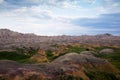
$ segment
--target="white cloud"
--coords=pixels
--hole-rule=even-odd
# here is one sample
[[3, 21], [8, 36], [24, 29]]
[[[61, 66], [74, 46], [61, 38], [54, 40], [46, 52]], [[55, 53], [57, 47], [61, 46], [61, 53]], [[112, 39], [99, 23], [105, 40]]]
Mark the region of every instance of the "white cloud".
[[98, 7], [91, 9], [94, 11], [99, 14], [99, 13], [102, 14], [107, 13], [107, 9], [105, 9], [105, 8], [101, 6], [102, 7]]
[[2, 4], [4, 1], [5, 0], [0, 0], [0, 4]]
[[0, 26], [2, 25], [2, 27], [1, 26], [0, 28], [7, 28], [12, 30], [24, 33], [34, 33], [40, 35], [60, 35], [64, 34], [69, 35], [75, 35], [75, 33], [80, 33], [77, 35], [84, 33], [86, 33], [86, 31], [88, 28], [76, 26], [71, 24], [59, 22], [52, 21], [48, 23], [44, 24], [45, 23], [32, 23], [28, 21], [28, 22], [21, 23], [17, 24], [17, 22], [14, 22], [14, 26], [13, 23], [12, 25], [13, 21], [11, 21], [11, 18], [5, 26], [3, 23], [5, 21], [0, 21]]
[[[0, 18], [5, 18], [1, 20], [0, 21], [0, 28], [6, 28], [16, 31], [26, 33], [33, 33], [41, 35], [57, 35], [68, 34], [72, 34], [70, 35], [77, 33], [85, 33], [85, 32], [87, 29], [88, 28], [76, 26], [70, 23], [69, 24], [69, 19], [65, 18], [61, 16], [62, 17], [54, 16], [51, 11], [43, 10], [39, 8], [38, 9], [33, 7], [30, 8], [24, 7], [17, 9], [7, 13], [0, 13]], [[52, 17], [49, 19], [42, 19], [37, 17], [33, 17], [33, 15], [38, 15], [36, 16], [42, 15], [45, 14]], [[78, 31], [82, 30], [81, 31], [81, 32]]]
[[85, 0], [83, 1], [89, 4], [91, 4], [95, 3], [96, 0]]
[[16, 9], [15, 9], [11, 11], [7, 12], [3, 13], [5, 12], [1, 13], [1, 14], [10, 18], [13, 18], [17, 21], [27, 22], [31, 21], [35, 22], [36, 20], [38, 22], [39, 21], [52, 19], [52, 12], [48, 10], [44, 10], [42, 9], [38, 6], [34, 6], [29, 8], [27, 7], [23, 7]]

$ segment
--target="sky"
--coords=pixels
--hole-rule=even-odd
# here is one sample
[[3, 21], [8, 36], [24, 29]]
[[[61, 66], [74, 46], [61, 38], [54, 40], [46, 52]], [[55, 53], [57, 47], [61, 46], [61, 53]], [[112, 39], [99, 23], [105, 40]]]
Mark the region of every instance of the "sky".
[[120, 0], [0, 0], [0, 29], [6, 28], [11, 30], [23, 33], [34, 33], [38, 35], [45, 35], [49, 36], [60, 35], [92, 35], [108, 33], [115, 35], [120, 35]]

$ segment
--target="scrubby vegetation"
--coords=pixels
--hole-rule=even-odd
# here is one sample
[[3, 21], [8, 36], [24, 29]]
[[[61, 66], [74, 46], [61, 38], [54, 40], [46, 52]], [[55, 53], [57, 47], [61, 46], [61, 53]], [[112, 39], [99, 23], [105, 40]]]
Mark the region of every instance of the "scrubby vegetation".
[[[92, 47], [94, 48], [94, 52], [98, 53], [94, 55], [96, 56], [97, 57], [98, 57], [106, 59], [109, 61], [118, 68], [120, 69], [120, 48], [110, 47], [102, 46], [104, 47]], [[0, 52], [0, 60], [6, 59], [7, 60], [12, 60], [24, 63], [30, 63], [29, 58], [35, 54], [36, 54], [38, 50], [36, 50], [32, 48], [28, 49], [30, 50], [27, 50], [26, 51], [29, 51], [27, 53], [27, 54], [22, 54], [20, 52], [20, 54], [14, 51], [15, 52], [11, 52], [5, 51]], [[59, 53], [58, 57], [57, 55], [56, 57], [53, 53], [54, 51], [49, 50], [45, 51], [46, 53], [46, 55], [48, 59], [50, 62], [59, 57], [60, 56], [61, 56], [68, 53], [73, 52], [79, 53], [86, 50], [87, 49], [81, 46], [72, 46], [70, 45], [65, 48], [67, 48], [63, 53]], [[107, 55], [109, 54], [99, 54], [99, 51], [103, 49], [106, 49], [104, 48], [109, 48], [114, 50], [114, 53], [112, 54]], [[23, 51], [23, 50], [24, 49], [20, 49], [17, 51], [21, 51], [20, 50], [24, 53], [26, 52], [24, 51], [26, 50]]]
[[[82, 60], [81, 59], [83, 59], [84, 60], [83, 61], [87, 59], [88, 62], [88, 65], [85, 65], [85, 69], [84, 74], [91, 80], [119, 80], [120, 75], [119, 71], [115, 73], [116, 72], [109, 72], [102, 70], [102, 71], [96, 68], [95, 65], [95, 63], [89, 62], [89, 60], [94, 62], [94, 57], [90, 56], [88, 55], [90, 54], [86, 54], [89, 56], [88, 59], [87, 57], [83, 56], [79, 57], [79, 56], [79, 55], [84, 54], [80, 52], [85, 51], [87, 50], [89, 53], [89, 49], [91, 52], [91, 49], [83, 47], [84, 46], [78, 45], [80, 46], [76, 46], [68, 45], [70, 46], [66, 46], [65, 49], [62, 50], [65, 50], [58, 54], [57, 56], [53, 54], [56, 51], [48, 50], [35, 50], [31, 48], [28, 52], [30, 52], [30, 56], [29, 53], [25, 54], [22, 54], [15, 52], [7, 52], [9, 51], [0, 52], [0, 60], [11, 60], [16, 61], [22, 63], [33, 63], [31, 64], [36, 63], [38, 62], [33, 62], [29, 59], [37, 54], [39, 54], [39, 56], [43, 56], [47, 58], [49, 62], [53, 62], [54, 64], [54, 60], [56, 60], [60, 57], [66, 55], [65, 57], [61, 58], [60, 58], [61, 62], [63, 58], [63, 60], [67, 59], [65, 60], [69, 60], [71, 61], [66, 61], [69, 62], [67, 63], [72, 62], [71, 60], [75, 61], [72, 59], [75, 59], [74, 56], [76, 56], [76, 60], [77, 58], [78, 62], [75, 62], [75, 64], [80, 62], [79, 61], [82, 61]], [[104, 47], [100, 46], [102, 47], [92, 47], [92, 48], [95, 53], [95, 54], [93, 53], [94, 56], [97, 57], [101, 58], [102, 60], [102, 58], [107, 60], [115, 66], [116, 66], [116, 68], [120, 70], [120, 49], [119, 47], [115, 48], [117, 47], [110, 47], [102, 46]], [[67, 75], [62, 75], [64, 76], [55, 77], [55, 79], [59, 80], [84, 80], [83, 77], [70, 75], [66, 76]], [[51, 65], [52, 67], [49, 66], [49, 64], [45, 65], [40, 66], [37, 68], [36, 66], [32, 67], [35, 68], [39, 69], [42, 68], [46, 70], [47, 68], [47, 71], [54, 69], [53, 72], [58, 70], [59, 73], [59, 71], [56, 66], [58, 65]], [[100, 54], [99, 52], [104, 49], [107, 49], [105, 48], [113, 49], [114, 51], [114, 53], [110, 54]], [[34, 75], [30, 75], [32, 76], [28, 77], [29, 80], [33, 80], [34, 79], [38, 80], [42, 77], [37, 77], [37, 75], [36, 74]], [[76, 55], [75, 54], [71, 55], [71, 56], [71, 58], [69, 54], [68, 57], [66, 54], [70, 53], [72, 54], [72, 52], [75, 53], [75, 52], [79, 54]], [[71, 67], [67, 70], [71, 69], [73, 71], [75, 71], [73, 70], [78, 68], [74, 66], [72, 67]], [[102, 67], [106, 67], [101, 65], [102, 66], [98, 66], [102, 68], [100, 69], [105, 69]], [[67, 65], [65, 63], [64, 65], [64, 60], [62, 65], [61, 63], [62, 66], [66, 65], [65, 66]], [[0, 80], [4, 80], [1, 76]], [[56, 61], [56, 63], [60, 64], [59, 63], [59, 58], [57, 63]], [[100, 60], [95, 58], [97, 62], [97, 60]], [[56, 68], [51, 68], [54, 66]], [[54, 79], [54, 78], [51, 79], [47, 79], [50, 80]], [[78, 55], [78, 56], [79, 58], [78, 59], [77, 56]], [[38, 55], [37, 58], [39, 58]], [[62, 71], [61, 68], [60, 71]], [[62, 49], [57, 49], [60, 50]], [[26, 49], [25, 52], [27, 51]], [[24, 51], [22, 52], [24, 53]], [[57, 52], [59, 52], [58, 50]], [[108, 64], [107, 66], [109, 66]], [[95, 69], [93, 68], [95, 67]], [[32, 69], [31, 67], [30, 69]], [[34, 77], [35, 75], [36, 77]], [[103, 62], [104, 64], [104, 61]], [[83, 66], [84, 68], [84, 65]], [[45, 67], [42, 67], [43, 66]], [[48, 66], [50, 67], [47, 67]], [[79, 72], [79, 69], [78, 70]], [[51, 71], [50, 72], [51, 74]]]
[[120, 69], [120, 48], [108, 47], [100, 47], [95, 50], [98, 52], [103, 49], [105, 48], [109, 48], [114, 50], [114, 53], [112, 54], [96, 54], [96, 56], [102, 58], [106, 59], [114, 65], [119, 69]]

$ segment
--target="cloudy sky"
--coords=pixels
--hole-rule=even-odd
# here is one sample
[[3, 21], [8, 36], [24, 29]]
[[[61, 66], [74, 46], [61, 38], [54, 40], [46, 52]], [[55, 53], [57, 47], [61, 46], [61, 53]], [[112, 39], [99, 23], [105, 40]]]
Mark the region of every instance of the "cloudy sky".
[[110, 33], [116, 35], [120, 35], [120, 0], [0, 0], [0, 28], [5, 28], [20, 32], [25, 33], [33, 33], [41, 35], [85, 35], [83, 34], [93, 35], [106, 33]]

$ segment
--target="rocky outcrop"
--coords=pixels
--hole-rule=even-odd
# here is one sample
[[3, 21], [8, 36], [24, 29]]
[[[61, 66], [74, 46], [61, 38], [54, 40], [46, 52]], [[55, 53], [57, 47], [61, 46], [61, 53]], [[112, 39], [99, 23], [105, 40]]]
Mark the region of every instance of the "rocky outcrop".
[[[111, 73], [116, 73], [117, 71], [117, 69], [111, 64], [106, 60], [98, 58], [93, 55], [89, 51], [85, 52], [81, 52], [81, 54], [75, 53], [68, 53], [64, 55], [59, 57], [50, 63], [46, 63], [32, 64], [21, 64], [14, 61], [2, 60], [0, 62], [0, 79], [11, 80], [43, 80], [70, 80], [68, 79], [77, 80], [90, 80], [90, 79], [86, 74], [86, 72], [93, 71], [97, 71]], [[41, 55], [44, 55], [44, 52], [39, 51]]]
[[107, 48], [109, 49], [104, 49], [99, 52], [101, 54], [113, 54], [114, 52], [114, 50], [112, 49]]
[[82, 55], [93, 56], [97, 53], [93, 51], [83, 51], [79, 53], [81, 54], [79, 55]]
[[[89, 80], [89, 79], [82, 70], [81, 68], [80, 72], [78, 67], [76, 70], [76, 67], [68, 66], [60, 64], [54, 63], [49, 63], [33, 64], [21, 64], [11, 61], [0, 61], [0, 65], [3, 65], [1, 66], [0, 67], [0, 79], [11, 80], [30, 80], [28, 79], [33, 80], [62, 80], [60, 79], [68, 80], [70, 75], [71, 76], [77, 77], [79, 74], [80, 78], [81, 78], [85, 80]], [[77, 70], [79, 71], [76, 71]]]
[[90, 69], [103, 71], [116, 72], [116, 70], [107, 60], [98, 58], [92, 55], [93, 54], [87, 54], [89, 53], [85, 54], [82, 54], [87, 52], [81, 52], [81, 54], [74, 53], [70, 53], [60, 57], [53, 61], [54, 63], [65, 64], [63, 65], [68, 65], [72, 64], [70, 65], [75, 64], [81, 66], [83, 66], [85, 70], [90, 70]]

